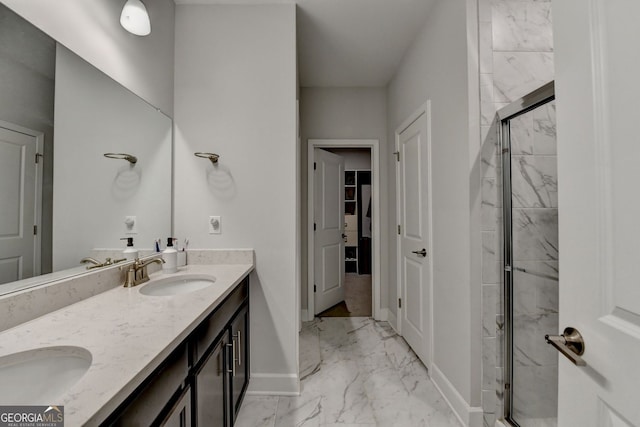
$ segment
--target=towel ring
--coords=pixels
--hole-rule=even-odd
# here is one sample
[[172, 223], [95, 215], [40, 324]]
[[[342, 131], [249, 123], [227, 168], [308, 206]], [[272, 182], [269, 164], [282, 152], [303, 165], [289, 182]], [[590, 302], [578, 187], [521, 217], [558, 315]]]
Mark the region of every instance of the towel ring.
[[193, 154], [197, 157], [208, 159], [213, 163], [211, 164], [215, 164], [217, 163], [220, 156], [219, 155], [214, 153], [197, 152]]
[[105, 153], [104, 156], [108, 158], [115, 159], [121, 159], [126, 160], [132, 164], [134, 166], [137, 162], [137, 157], [134, 156], [129, 154], [123, 153]]

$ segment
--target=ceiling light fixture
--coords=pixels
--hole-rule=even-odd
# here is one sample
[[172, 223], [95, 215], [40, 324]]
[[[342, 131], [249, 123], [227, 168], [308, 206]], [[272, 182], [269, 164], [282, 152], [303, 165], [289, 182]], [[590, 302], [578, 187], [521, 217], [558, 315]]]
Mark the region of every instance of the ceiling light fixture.
[[139, 0], [127, 0], [123, 8], [120, 20], [121, 26], [134, 35], [143, 36], [150, 34], [151, 28], [150, 20], [145, 5]]

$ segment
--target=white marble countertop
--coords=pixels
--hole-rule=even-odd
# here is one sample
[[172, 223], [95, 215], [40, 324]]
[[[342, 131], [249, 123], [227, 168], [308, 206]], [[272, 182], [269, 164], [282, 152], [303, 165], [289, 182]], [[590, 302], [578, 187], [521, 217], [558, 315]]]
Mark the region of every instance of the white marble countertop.
[[[75, 346], [84, 348], [92, 354], [91, 366], [82, 378], [55, 402], [25, 402], [25, 404], [64, 405], [66, 426], [97, 425], [116, 409], [121, 402], [152, 372], [235, 287], [254, 268], [252, 264], [232, 265], [191, 265], [179, 269], [178, 273], [172, 274], [155, 273], [150, 275], [151, 281], [133, 288], [118, 287], [73, 304], [0, 333], [0, 358], [6, 355], [43, 347], [60, 346]], [[196, 274], [216, 277], [212, 286], [186, 294], [171, 296], [146, 296], [140, 293], [141, 288], [158, 279], [186, 274]]]

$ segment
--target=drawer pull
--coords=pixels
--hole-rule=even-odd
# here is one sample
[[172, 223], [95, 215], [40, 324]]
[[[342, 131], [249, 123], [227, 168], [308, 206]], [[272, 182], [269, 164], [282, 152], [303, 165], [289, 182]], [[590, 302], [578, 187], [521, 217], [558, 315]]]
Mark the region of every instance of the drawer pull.
[[237, 353], [238, 357], [237, 358], [238, 366], [242, 366], [242, 347], [241, 332], [239, 329], [237, 332], [237, 340], [238, 348]]
[[233, 377], [234, 375], [235, 377], [235, 356], [236, 352], [235, 347], [235, 339], [234, 341], [233, 339], [231, 344], [226, 344], [227, 348], [231, 347], [231, 369], [227, 368], [227, 373], [231, 373]]

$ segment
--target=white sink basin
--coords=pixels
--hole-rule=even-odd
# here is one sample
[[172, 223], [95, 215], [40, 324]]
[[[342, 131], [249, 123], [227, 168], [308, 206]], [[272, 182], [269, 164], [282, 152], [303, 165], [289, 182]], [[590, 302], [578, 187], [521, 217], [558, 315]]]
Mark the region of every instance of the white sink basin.
[[52, 405], [61, 404], [57, 399], [76, 383], [87, 371], [91, 365], [92, 359], [91, 353], [84, 348], [67, 346], [41, 348], [12, 354], [0, 358], [0, 401], [4, 405]]
[[203, 289], [212, 285], [215, 283], [215, 278], [210, 276], [192, 275], [182, 275], [175, 277], [169, 277], [152, 281], [145, 285], [140, 290], [140, 294], [151, 296], [170, 296], [188, 293]]

